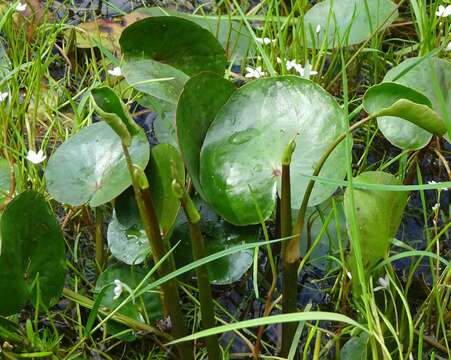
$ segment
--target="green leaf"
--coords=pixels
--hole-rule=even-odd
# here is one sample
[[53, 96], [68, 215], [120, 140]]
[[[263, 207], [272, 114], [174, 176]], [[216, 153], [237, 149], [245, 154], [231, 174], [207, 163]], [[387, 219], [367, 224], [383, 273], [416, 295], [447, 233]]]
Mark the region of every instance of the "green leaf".
[[367, 353], [368, 337], [368, 333], [361, 333], [360, 336], [353, 337], [346, 342], [342, 348], [340, 352], [340, 358], [343, 360], [364, 360], [368, 358]]
[[[119, 137], [107, 123], [99, 122], [84, 128], [64, 142], [49, 159], [45, 175], [47, 184], [47, 189], [51, 196], [60, 202], [76, 206], [88, 203], [93, 207], [109, 202], [131, 185], [131, 179], [123, 153], [121, 141]], [[138, 134], [132, 138], [132, 142], [129, 151], [133, 162], [144, 169], [149, 159], [149, 144], [144, 131], [140, 130]]]
[[[115, 287], [114, 280], [119, 280], [132, 290], [135, 288], [144, 277], [146, 273], [143, 269], [136, 267], [131, 267], [124, 265], [112, 265], [100, 275], [96, 283], [95, 292], [102, 296], [100, 303], [103, 306], [113, 310], [122, 303], [129, 293], [124, 286], [122, 294], [119, 298], [115, 299], [114, 288]], [[152, 322], [154, 322], [162, 317], [162, 308], [159, 294], [152, 292], [147, 293], [134, 299], [134, 303], [130, 302], [123, 306], [119, 311], [119, 313], [138, 321], [143, 322], [147, 318]], [[125, 329], [124, 325], [108, 320], [107, 324], [109, 332], [115, 334]], [[126, 341], [130, 341], [136, 338], [136, 334], [130, 334], [121, 338]], [[108, 286], [108, 290], [101, 292], [101, 290]]]
[[[10, 167], [8, 161], [5, 159], [1, 159], [0, 157], [0, 206], [3, 204], [9, 193], [10, 189]], [[0, 249], [1, 251], [1, 246]]]
[[[325, 151], [345, 129], [343, 112], [332, 96], [315, 83], [295, 76], [286, 76], [277, 78], [265, 78], [250, 82], [235, 92], [220, 110], [208, 131], [201, 150], [200, 169], [201, 186], [211, 206], [232, 224], [245, 225], [259, 223], [261, 219], [257, 210], [257, 206], [265, 220], [273, 213], [280, 178], [282, 154], [289, 142], [294, 138], [297, 145], [291, 162], [292, 204], [294, 209], [299, 206], [308, 182], [306, 175], [311, 175], [316, 164]], [[345, 175], [345, 143], [335, 149], [323, 167], [320, 176], [332, 179], [342, 179]], [[309, 204], [313, 206], [325, 201], [335, 190], [337, 186], [316, 182]]]
[[104, 121], [108, 123], [127, 146], [131, 145], [131, 138], [139, 133], [140, 129], [131, 117], [128, 111], [122, 102], [113, 90], [108, 87], [99, 87], [90, 91], [98, 112]]
[[[224, 49], [211, 33], [193, 22], [182, 18], [169, 16], [157, 16], [143, 19], [127, 27], [123, 32], [120, 39], [121, 48], [125, 58], [123, 69], [124, 75], [131, 86], [144, 93], [162, 101], [175, 105], [184, 83], [191, 77], [203, 71], [211, 71], [221, 75], [225, 72], [226, 60]], [[145, 39], [142, 34], [146, 34]]]
[[[449, 85], [451, 82], [451, 66], [450, 62], [444, 59], [432, 58], [427, 59], [417, 58], [411, 58], [404, 61], [386, 73], [383, 82], [395, 82], [415, 90], [425, 96], [431, 101], [433, 110], [440, 115], [443, 120], [450, 126], [449, 119], [451, 112], [451, 88]], [[378, 117], [378, 124], [379, 128], [385, 137], [394, 145], [403, 149], [419, 149], [428, 144], [432, 137], [431, 133], [410, 122], [400, 118], [394, 119], [390, 117]], [[442, 108], [440, 98], [434, 86], [435, 82], [438, 86], [438, 91], [442, 94], [445, 101], [445, 109]]]
[[176, 11], [171, 9], [163, 9], [159, 7], [151, 7], [137, 9], [137, 13], [153, 16], [174, 16], [183, 18], [192, 21], [211, 32], [218, 40], [226, 50], [228, 57], [238, 63], [242, 60], [255, 55], [255, 44], [251, 35], [244, 23], [240, 20], [233, 20], [226, 16], [195, 15]]
[[[307, 31], [307, 46], [319, 48], [322, 44], [326, 35], [327, 49], [342, 47], [358, 44], [367, 40], [379, 29], [381, 30], [386, 28], [398, 17], [397, 6], [392, 1], [386, 0], [325, 0], [315, 5], [305, 14], [304, 21], [304, 25]], [[316, 35], [316, 29], [319, 24], [321, 28], [320, 32]]]
[[214, 73], [204, 72], [192, 78], [186, 83], [178, 101], [176, 118], [178, 142], [188, 170], [196, 190], [204, 197], [199, 178], [200, 157], [200, 153], [207, 131], [219, 110], [227, 101], [231, 95], [236, 89], [233, 83]]
[[[365, 269], [369, 270], [386, 256], [388, 252], [390, 244], [396, 233], [401, 221], [404, 209], [406, 205], [408, 196], [408, 192], [399, 192], [379, 190], [360, 189], [353, 189], [356, 217], [356, 226], [361, 249], [363, 264]], [[375, 171], [362, 173], [353, 180], [355, 184], [366, 184], [364, 183], [391, 185], [401, 185], [400, 181], [392, 175], [384, 172]], [[352, 217], [352, 210], [350, 196], [350, 188], [347, 188], [344, 198], [344, 202], [345, 214], [348, 222]], [[349, 258], [351, 269], [353, 275], [354, 289], [358, 289], [359, 285], [356, 267], [354, 260], [355, 254], [351, 251]]]
[[[252, 242], [258, 240], [259, 226], [238, 227], [227, 223], [204, 202], [198, 198], [194, 198], [194, 202], [201, 215], [201, 228], [208, 256], [233, 246]], [[210, 282], [217, 285], [225, 285], [238, 281], [251, 266], [253, 262], [253, 249], [246, 249], [213, 261], [207, 264], [208, 268]], [[191, 240], [188, 223], [184, 212], [180, 212], [176, 226], [171, 237], [173, 243], [182, 241], [175, 250], [175, 257], [178, 267], [188, 264], [193, 261], [191, 246]]]
[[58, 222], [47, 203], [43, 195], [33, 191], [27, 191], [17, 196], [9, 203], [4, 212], [0, 222], [2, 245], [0, 260], [0, 293], [6, 295], [0, 297], [0, 315], [11, 315], [18, 312], [28, 303], [36, 300], [36, 291], [39, 284], [41, 306], [47, 307], [53, 304], [59, 297], [63, 288], [65, 279], [65, 246], [63, 235]]
[[[146, 171], [150, 186], [151, 195], [154, 202], [155, 209], [160, 225], [160, 229], [164, 236], [168, 234], [175, 222], [180, 206], [180, 202], [173, 193], [171, 184], [173, 179], [173, 166], [180, 178], [179, 180], [183, 185], [185, 182], [185, 174], [184, 165], [178, 152], [175, 148], [167, 144], [160, 144], [152, 148], [150, 161]], [[143, 228], [138, 209], [134, 196], [133, 189], [129, 188], [118, 197], [115, 202], [115, 215], [109, 225], [108, 230], [108, 241], [111, 252], [117, 259], [128, 264], [138, 264], [144, 261], [145, 257], [149, 252], [149, 243]]]
[[[115, 258], [128, 265], [141, 264], [150, 252], [149, 242], [139, 218], [136, 213], [134, 219], [137, 223], [132, 222], [125, 225], [119, 222], [115, 212], [108, 226], [107, 235], [108, 246], [112, 254]], [[122, 204], [121, 209], [126, 207]], [[129, 198], [133, 200], [133, 195]], [[130, 213], [129, 217], [134, 217]]]
[[368, 89], [364, 97], [363, 105], [368, 114], [378, 117], [381, 116], [389, 116], [392, 122], [399, 124], [400, 119], [406, 120], [427, 131], [436, 135], [443, 136], [447, 131], [445, 123], [441, 116], [432, 109], [432, 103], [427, 97], [416, 91], [408, 87], [394, 83], [386, 82], [381, 84], [375, 85]]
[[366, 332], [368, 332], [368, 330], [353, 319], [341, 314], [329, 312], [314, 311], [302, 312], [275, 315], [252, 319], [224, 325], [209, 329], [197, 332], [197, 333], [175, 340], [165, 345], [170, 345], [186, 341], [190, 341], [216, 334], [222, 334], [229, 331], [233, 331], [253, 327], [257, 327], [263, 325], [268, 325], [292, 322], [309, 321], [332, 321], [345, 323], [361, 329]]

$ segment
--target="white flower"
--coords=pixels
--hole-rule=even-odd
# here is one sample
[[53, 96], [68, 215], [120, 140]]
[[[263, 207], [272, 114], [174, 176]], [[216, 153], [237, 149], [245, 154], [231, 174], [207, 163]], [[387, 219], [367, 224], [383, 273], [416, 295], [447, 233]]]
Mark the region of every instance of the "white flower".
[[316, 30], [315, 30], [317, 34], [320, 33], [321, 29], [321, 25], [319, 23], [316, 27]]
[[445, 18], [451, 15], [451, 5], [446, 6], [446, 8], [442, 5], [441, 4], [438, 8], [438, 9], [435, 14], [436, 16], [441, 17], [445, 17]]
[[119, 279], [115, 279], [114, 282], [115, 286], [113, 291], [115, 295], [113, 298], [113, 300], [114, 300], [118, 299], [121, 295], [123, 291], [123, 284]]
[[352, 276], [351, 272], [347, 272], [347, 275], [350, 280], [352, 280]]
[[27, 6], [27, 5], [28, 4], [24, 3], [19, 2], [16, 6], [16, 11], [21, 12], [25, 11]]
[[432, 208], [433, 211], [435, 212], [439, 210], [440, 208], [440, 203], [436, 203]]
[[26, 158], [28, 160], [34, 164], [38, 164], [44, 161], [46, 158], [42, 150], [39, 150], [37, 154], [34, 150], [29, 150], [27, 155]]
[[276, 57], [276, 60], [277, 64], [281, 64], [282, 62], [282, 61], [280, 57]]
[[261, 44], [268, 45], [272, 43], [275, 43], [276, 39], [269, 39], [268, 37], [260, 38], [258, 38], [257, 36], [256, 41]]
[[378, 279], [379, 286], [373, 289], [374, 292], [384, 289], [388, 289], [389, 285], [390, 285], [390, 281], [388, 275], [384, 275], [386, 276], [383, 279], [382, 277]]
[[297, 64], [296, 60], [288, 60], [286, 63], [286, 67], [287, 71], [289, 71], [293, 68], [296, 68], [301, 65]]
[[447, 52], [450, 52], [451, 50], [451, 41], [450, 41], [447, 46], [446, 49]]
[[9, 95], [9, 93], [7, 92], [2, 92], [4, 93], [0, 93], [0, 103], [7, 99], [7, 98]]
[[266, 75], [266, 73], [261, 70], [263, 69], [259, 66], [255, 69], [254, 69], [250, 67], [246, 67], [246, 70], [247, 72], [245, 76], [247, 78], [255, 78], [257, 79], [261, 77]]
[[437, 182], [433, 180], [429, 181], [428, 180], [428, 184], [437, 184]]
[[111, 70], [108, 70], [108, 73], [112, 76], [113, 76], [117, 77], [122, 76], [122, 71], [120, 67], [116, 67]]

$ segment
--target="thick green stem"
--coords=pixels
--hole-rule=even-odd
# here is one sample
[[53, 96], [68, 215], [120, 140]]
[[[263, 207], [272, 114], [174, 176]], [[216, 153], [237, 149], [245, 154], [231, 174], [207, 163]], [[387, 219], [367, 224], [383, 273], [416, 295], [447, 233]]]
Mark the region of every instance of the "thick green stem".
[[[282, 238], [290, 237], [292, 233], [291, 193], [290, 169], [291, 157], [294, 150], [294, 142], [290, 142], [284, 154], [282, 161], [282, 180], [280, 206], [280, 226]], [[298, 262], [289, 263], [287, 251], [289, 251], [287, 243], [283, 241], [282, 246], [283, 275], [282, 277], [282, 310], [285, 314], [297, 312], [297, 284], [298, 280], [297, 271], [297, 266]], [[287, 357], [296, 332], [297, 323], [292, 322], [282, 324], [282, 336], [281, 357]]]
[[100, 207], [96, 207], [95, 210], [95, 216], [96, 226], [95, 231], [96, 253], [96, 262], [100, 273], [102, 271], [104, 267], [105, 257], [103, 234], [102, 227], [103, 229], [103, 216], [102, 211]]
[[[195, 261], [199, 260], [207, 256], [207, 254], [200, 226], [200, 214], [185, 189], [174, 179], [173, 185], [174, 193], [180, 198], [182, 206], [188, 220], [191, 238], [192, 249], [193, 257]], [[216, 326], [214, 306], [207, 265], [205, 264], [196, 268], [197, 284], [198, 284], [202, 323], [204, 329], [212, 328]], [[220, 348], [217, 335], [213, 335], [206, 338], [208, 357], [211, 360], [218, 360], [222, 359], [221, 349]]]
[[[305, 220], [305, 216], [309, 200], [315, 184], [315, 180], [311, 179], [308, 184], [304, 194], [293, 233], [294, 237], [287, 246], [287, 260], [291, 263], [298, 262], [300, 258], [300, 253], [299, 248]], [[318, 176], [326, 161], [335, 149], [347, 136], [347, 132], [340, 135], [327, 149], [318, 162], [312, 175], [314, 177]], [[353, 131], [374, 118], [372, 115], [357, 122], [349, 128], [349, 134]]]
[[[166, 251], [161, 234], [158, 220], [155, 209], [146, 181], [144, 173], [138, 173], [132, 162], [127, 146], [123, 144], [124, 155], [131, 175], [135, 196], [143, 226], [147, 236], [154, 261], [156, 263], [165, 256]], [[188, 333], [185, 326], [184, 319], [180, 306], [180, 299], [176, 279], [164, 283], [161, 287], [163, 293], [165, 305], [169, 313], [172, 326], [172, 333], [175, 338], [185, 337]], [[192, 344], [189, 342], [177, 345], [180, 355], [183, 360], [194, 360]], [[171, 258], [163, 262], [158, 270], [159, 277], [167, 275], [174, 271], [172, 259]]]

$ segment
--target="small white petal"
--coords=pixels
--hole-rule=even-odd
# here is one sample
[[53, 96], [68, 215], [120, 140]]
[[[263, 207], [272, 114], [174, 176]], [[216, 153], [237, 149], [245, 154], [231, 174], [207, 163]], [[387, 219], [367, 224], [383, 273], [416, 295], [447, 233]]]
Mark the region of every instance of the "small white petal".
[[16, 6], [16, 11], [21, 12], [25, 11], [27, 6], [27, 5], [28, 4], [24, 3], [19, 2]]
[[386, 276], [383, 279], [382, 277], [378, 279], [378, 281], [379, 285], [386, 289], [387, 288], [389, 287], [390, 281], [388, 275], [384, 275]]
[[280, 63], [281, 65], [282, 61], [280, 57], [276, 57], [276, 61], [279, 65]]
[[447, 46], [446, 49], [447, 52], [450, 52], [451, 50], [451, 41], [450, 41]]
[[257, 43], [264, 44], [264, 45], [268, 45], [275, 42], [276, 41], [274, 38], [274, 40], [267, 38], [269, 37], [259, 38], [257, 37], [256, 39]]
[[432, 209], [434, 212], [439, 210], [440, 208], [440, 203], [436, 203], [432, 208]]
[[352, 280], [352, 276], [351, 272], [347, 272], [347, 274], [348, 278]]
[[112, 76], [113, 76], [117, 77], [122, 76], [122, 71], [120, 67], [116, 67], [111, 70], [108, 70], [108, 73]]
[[265, 76], [265, 72], [263, 72], [261, 67], [260, 66], [255, 69], [254, 69], [250, 67], [246, 67], [246, 72], [247, 72], [245, 76], [247, 78], [257, 78], [257, 79], [263, 76]]
[[34, 152], [33, 150], [29, 150], [27, 154], [26, 159], [34, 164], [38, 164], [43, 162], [46, 158], [42, 150], [39, 150], [38, 153]]
[[4, 93], [0, 93], [0, 103], [7, 99], [7, 98], [9, 95], [9, 93], [7, 92], [2, 92]]
[[428, 180], [428, 184], [437, 184], [437, 182], [433, 180], [429, 181]]
[[442, 5], [440, 5], [437, 10], [435, 14], [436, 16], [441, 17], [445, 17], [445, 18], [451, 15], [451, 5], [448, 5], [446, 8]]
[[319, 23], [316, 27], [316, 30], [315, 30], [317, 34], [321, 31], [321, 26]]
[[120, 280], [116, 279], [114, 281], [115, 286], [116, 285], [113, 290], [113, 291], [115, 295], [113, 298], [113, 300], [114, 300], [118, 299], [121, 295], [123, 291], [123, 284]]

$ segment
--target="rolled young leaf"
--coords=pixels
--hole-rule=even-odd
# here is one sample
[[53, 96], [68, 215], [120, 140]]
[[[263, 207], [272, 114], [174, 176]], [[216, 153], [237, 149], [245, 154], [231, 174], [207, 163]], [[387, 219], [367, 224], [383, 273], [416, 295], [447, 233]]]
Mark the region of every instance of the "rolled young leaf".
[[[364, 96], [363, 106], [369, 115], [377, 117], [382, 116], [387, 116], [398, 117], [408, 121], [438, 136], [443, 136], [447, 130], [446, 125], [441, 115], [433, 110], [431, 101], [424, 95], [413, 89], [397, 83], [386, 82], [370, 87], [367, 91]], [[397, 119], [392, 119], [392, 121], [397, 121]]]
[[128, 147], [131, 143], [131, 137], [139, 133], [140, 129], [138, 125], [134, 122], [125, 106], [121, 100], [111, 88], [107, 87], [101, 87], [91, 90], [91, 94], [98, 113], [101, 115], [103, 120], [108, 123], [116, 133]]

